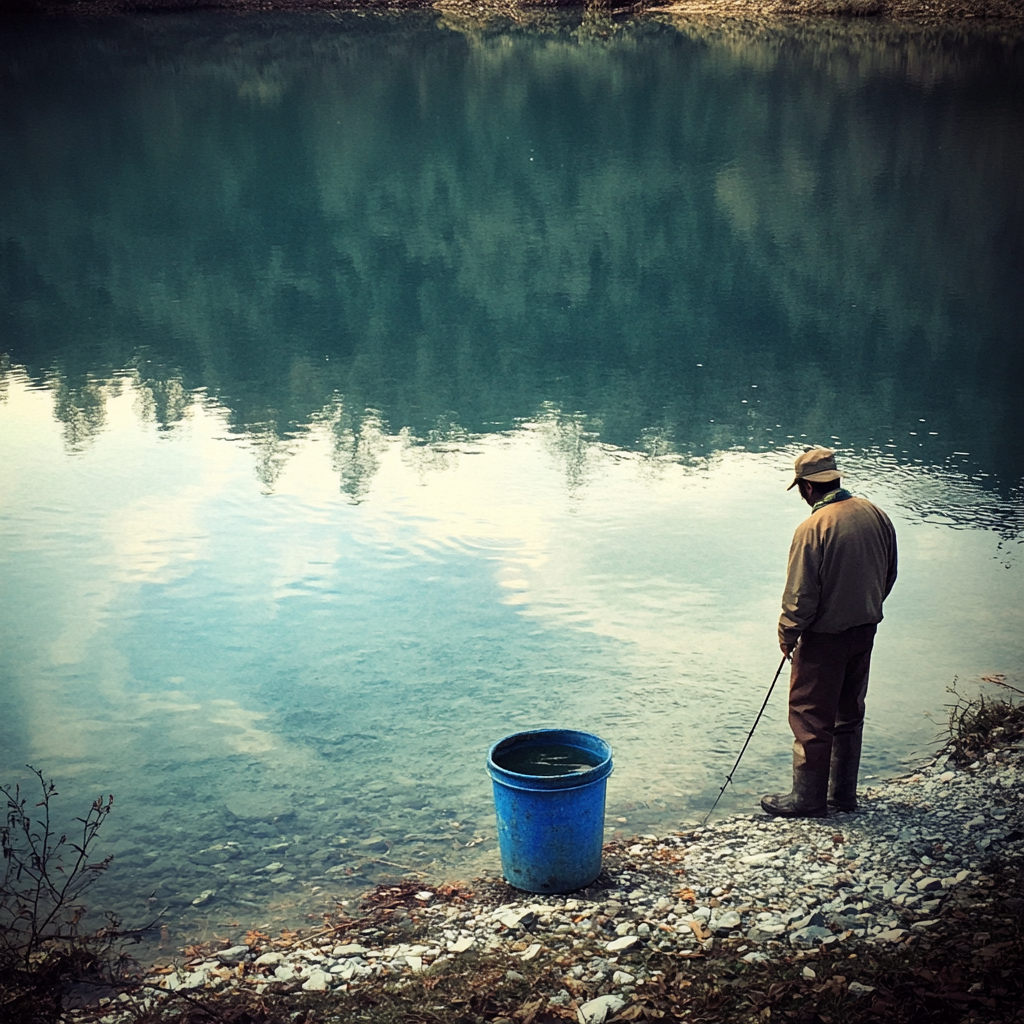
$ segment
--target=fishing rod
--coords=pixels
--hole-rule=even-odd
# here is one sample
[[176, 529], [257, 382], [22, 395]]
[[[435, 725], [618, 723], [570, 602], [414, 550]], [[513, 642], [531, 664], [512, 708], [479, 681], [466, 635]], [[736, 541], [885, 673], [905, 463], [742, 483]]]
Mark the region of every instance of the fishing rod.
[[784, 654], [770, 686], [767, 694], [760, 710], [737, 758], [732, 770], [727, 776], [723, 785], [711, 808], [702, 823], [701, 828], [706, 824], [722, 796], [726, 788], [731, 781], [743, 755], [766, 708], [776, 683], [789, 656]]

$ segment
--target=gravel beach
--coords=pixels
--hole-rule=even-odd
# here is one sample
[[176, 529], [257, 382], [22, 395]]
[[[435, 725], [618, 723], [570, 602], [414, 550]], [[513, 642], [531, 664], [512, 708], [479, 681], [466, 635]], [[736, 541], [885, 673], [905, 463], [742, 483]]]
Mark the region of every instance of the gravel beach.
[[375, 993], [420, 984], [428, 989], [460, 967], [507, 991], [519, 1006], [508, 1017], [484, 1013], [437, 1019], [516, 1020], [576, 1019], [586, 1024], [664, 1015], [648, 995], [664, 993], [667, 974], [677, 979], [701, 962], [744, 971], [748, 982], [776, 964], [799, 967], [799, 983], [837, 999], [884, 1006], [886, 993], [833, 969], [837, 959], [855, 963], [881, 951], [919, 956], [943, 942], [963, 960], [963, 999], [987, 998], [986, 969], [1013, 954], [1018, 975], [1022, 900], [998, 880], [1020, 876], [1024, 849], [1024, 743], [1018, 738], [966, 765], [957, 765], [951, 747], [915, 773], [861, 788], [859, 811], [832, 814], [826, 819], [782, 820], [759, 814], [737, 815], [665, 836], [646, 835], [606, 846], [603, 873], [590, 888], [564, 897], [541, 897], [515, 891], [498, 878], [430, 887], [411, 881], [368, 893], [358, 917], [340, 917], [319, 931], [202, 952], [185, 961], [151, 969], [143, 988], [76, 1015], [78, 1019], [120, 1024], [184, 996], [221, 1001], [236, 996], [280, 996], [320, 1008], [308, 1020], [378, 1019], [355, 1010], [376, 1003]]

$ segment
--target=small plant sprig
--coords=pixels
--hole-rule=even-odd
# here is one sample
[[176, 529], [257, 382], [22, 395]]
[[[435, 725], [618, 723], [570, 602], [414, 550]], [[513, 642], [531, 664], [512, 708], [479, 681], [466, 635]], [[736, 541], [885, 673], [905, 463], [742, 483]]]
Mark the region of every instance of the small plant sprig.
[[16, 956], [27, 966], [50, 944], [74, 939], [86, 908], [82, 900], [84, 894], [111, 862], [111, 856], [90, 864], [90, 853], [102, 825], [113, 806], [113, 794], [96, 799], [85, 816], [74, 819], [81, 827], [77, 842], [64, 833], [57, 839], [51, 820], [51, 799], [58, 795], [54, 781], [46, 781], [41, 772], [29, 766], [41, 786], [42, 798], [30, 809], [19, 785], [0, 787], [7, 802], [5, 823], [0, 827], [0, 847], [4, 861], [3, 877], [0, 883], [0, 948], [7, 957]]
[[[955, 678], [953, 684], [946, 690], [954, 697], [954, 702], [947, 705], [950, 754], [954, 761], [961, 764], [968, 764], [980, 758], [987, 752], [1014, 740], [1024, 733], [1024, 705], [1005, 700], [988, 698], [983, 694], [970, 698], [958, 692]], [[1000, 683], [999, 677], [984, 681]], [[1015, 689], [1005, 685], [1010, 690]]]

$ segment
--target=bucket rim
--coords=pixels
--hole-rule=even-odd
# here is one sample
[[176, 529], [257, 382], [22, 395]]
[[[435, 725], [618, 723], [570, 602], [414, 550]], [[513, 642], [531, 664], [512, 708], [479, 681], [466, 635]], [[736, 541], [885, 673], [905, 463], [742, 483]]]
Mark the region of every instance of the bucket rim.
[[[492, 773], [499, 773], [514, 780], [531, 780], [546, 779], [551, 786], [553, 778], [557, 778], [566, 788], [582, 785], [592, 780], [596, 781], [596, 777], [610, 775], [613, 753], [610, 743], [595, 734], [583, 730], [553, 727], [521, 731], [510, 734], [493, 743], [488, 751], [487, 764]], [[494, 752], [504, 744], [521, 739], [528, 742], [533, 739], [550, 739], [557, 735], [563, 737], [580, 737], [596, 743], [606, 752], [601, 761], [584, 771], [553, 777], [516, 772], [503, 766], [494, 760]], [[574, 745], [570, 741], [566, 745]]]

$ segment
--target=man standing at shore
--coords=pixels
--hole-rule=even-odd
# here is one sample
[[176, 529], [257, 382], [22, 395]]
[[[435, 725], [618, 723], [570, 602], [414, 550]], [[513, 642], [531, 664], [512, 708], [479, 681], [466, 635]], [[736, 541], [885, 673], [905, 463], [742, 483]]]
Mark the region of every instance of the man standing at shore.
[[856, 793], [871, 649], [884, 602], [897, 578], [897, 548], [894, 527], [884, 511], [841, 488], [833, 450], [813, 447], [796, 458], [794, 485], [812, 510], [810, 517], [798, 526], [790, 549], [787, 578], [778, 630], [781, 651], [792, 660], [788, 718], [793, 734], [793, 792], [764, 796], [760, 805], [769, 814], [787, 817], [824, 817], [829, 807], [844, 811], [856, 810]]

